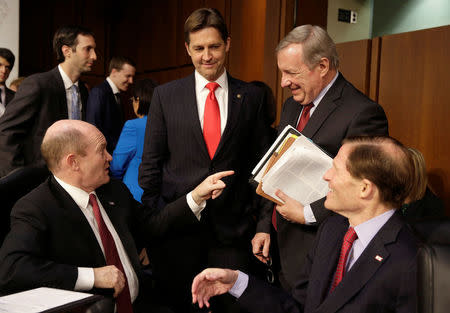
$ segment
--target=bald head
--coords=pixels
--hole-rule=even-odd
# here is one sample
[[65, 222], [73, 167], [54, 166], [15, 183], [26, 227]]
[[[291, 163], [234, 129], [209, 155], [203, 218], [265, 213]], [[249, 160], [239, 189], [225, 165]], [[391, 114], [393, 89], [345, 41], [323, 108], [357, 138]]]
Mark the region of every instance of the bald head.
[[75, 120], [59, 120], [50, 126], [45, 133], [41, 147], [41, 153], [50, 171], [54, 174], [61, 169], [61, 160], [69, 154], [73, 154], [84, 155], [88, 144], [87, 138], [92, 132], [99, 133], [99, 130], [94, 126], [86, 122]]
[[79, 188], [89, 193], [101, 186], [109, 182], [109, 162], [113, 159], [106, 149], [106, 140], [102, 133], [94, 126], [86, 122], [75, 120], [59, 120], [49, 127], [44, 137], [41, 147], [42, 154], [51, 172], [60, 179], [69, 184]]

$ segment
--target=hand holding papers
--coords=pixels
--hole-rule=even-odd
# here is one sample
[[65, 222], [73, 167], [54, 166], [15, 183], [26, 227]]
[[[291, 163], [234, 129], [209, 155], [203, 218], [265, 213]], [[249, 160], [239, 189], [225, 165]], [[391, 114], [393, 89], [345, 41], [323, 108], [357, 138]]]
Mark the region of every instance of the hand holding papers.
[[332, 158], [329, 156], [307, 138], [299, 133], [292, 126], [287, 126], [269, 150], [271, 157], [264, 156], [263, 160], [258, 164], [254, 171], [254, 179], [259, 182], [257, 193], [281, 205], [283, 204], [283, 200], [278, 197], [275, 193], [278, 189], [288, 196], [304, 205], [309, 204], [324, 197], [328, 190], [328, 185], [322, 178], [324, 174], [332, 165]]

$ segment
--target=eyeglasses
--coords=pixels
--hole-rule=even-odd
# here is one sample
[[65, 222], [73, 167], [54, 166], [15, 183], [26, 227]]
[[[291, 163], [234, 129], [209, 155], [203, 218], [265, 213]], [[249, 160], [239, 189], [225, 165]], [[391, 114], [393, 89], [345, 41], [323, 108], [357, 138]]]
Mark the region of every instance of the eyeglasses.
[[266, 267], [266, 280], [271, 284], [273, 284], [275, 281], [275, 276], [272, 269], [272, 259], [270, 255], [267, 257], [264, 256], [262, 251], [259, 252], [254, 254], [255, 256], [259, 256], [263, 258], [266, 261], [262, 263], [264, 263]]

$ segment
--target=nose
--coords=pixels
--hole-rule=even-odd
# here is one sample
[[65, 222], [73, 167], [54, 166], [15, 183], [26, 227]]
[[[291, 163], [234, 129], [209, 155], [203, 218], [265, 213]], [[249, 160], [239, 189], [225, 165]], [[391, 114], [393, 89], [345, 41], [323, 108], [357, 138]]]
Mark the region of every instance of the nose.
[[291, 83], [289, 79], [287, 78], [285, 74], [282, 74], [281, 81], [281, 87], [283, 88], [288, 87]]
[[97, 56], [95, 50], [91, 50], [91, 53], [90, 58], [94, 60], [97, 60]]
[[210, 61], [212, 59], [212, 55], [211, 51], [207, 48], [205, 48], [203, 52], [202, 59], [206, 61]]
[[112, 161], [112, 157], [110, 153], [106, 151], [106, 159], [109, 163], [110, 162]]
[[332, 169], [333, 168], [331, 168], [327, 170], [323, 176], [323, 179], [328, 182], [330, 181], [330, 177]]
[[132, 84], [133, 84], [134, 78], [133, 77], [129, 77], [129, 83]]

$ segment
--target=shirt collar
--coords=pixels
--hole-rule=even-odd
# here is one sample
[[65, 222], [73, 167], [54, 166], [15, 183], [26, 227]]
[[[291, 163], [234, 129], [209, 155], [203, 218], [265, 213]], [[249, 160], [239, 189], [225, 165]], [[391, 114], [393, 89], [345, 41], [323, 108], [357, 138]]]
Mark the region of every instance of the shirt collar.
[[370, 242], [373, 238], [384, 225], [392, 216], [395, 212], [395, 210], [390, 210], [369, 220], [354, 227], [356, 233], [359, 239], [365, 248]]
[[61, 76], [63, 80], [64, 86], [66, 90], [71, 88], [73, 86], [71, 85], [76, 85], [78, 88], [78, 81], [75, 82], [75, 83], [71, 81], [71, 80], [68, 76], [64, 71], [61, 66], [62, 65], [58, 65], [58, 68]]
[[109, 76], [106, 79], [112, 89], [114, 95], [115, 94], [120, 93], [119, 89], [118, 88], [114, 83]]
[[[209, 81], [205, 78], [196, 70], [195, 71], [195, 86], [197, 94], [203, 90], [210, 81]], [[215, 82], [219, 84], [219, 86], [225, 90], [226, 91], [228, 91], [228, 86], [227, 73], [225, 69], [224, 71]]]
[[322, 99], [334, 83], [336, 80], [339, 74], [339, 72], [337, 72], [333, 79], [331, 81], [326, 87], [322, 89], [318, 96], [313, 100], [314, 106], [316, 106], [320, 103]]
[[83, 190], [79, 188], [69, 184], [63, 181], [59, 178], [55, 176], [54, 177], [55, 179], [61, 186], [71, 197], [79, 207], [86, 210], [89, 204], [89, 195], [92, 194], [96, 195], [95, 191], [88, 193]]

